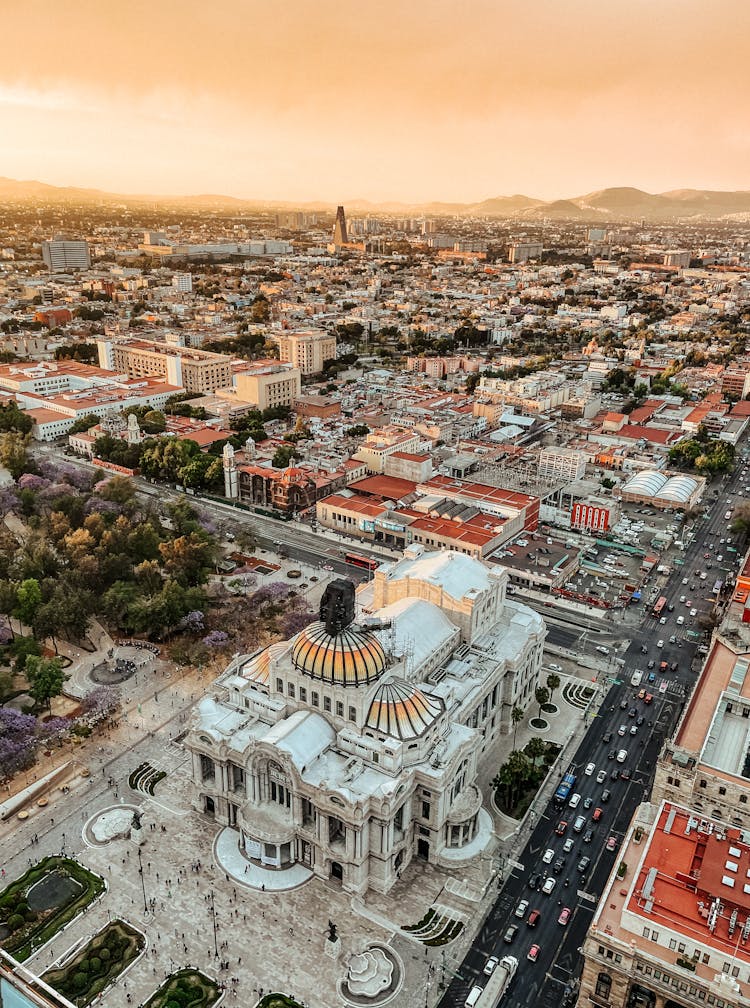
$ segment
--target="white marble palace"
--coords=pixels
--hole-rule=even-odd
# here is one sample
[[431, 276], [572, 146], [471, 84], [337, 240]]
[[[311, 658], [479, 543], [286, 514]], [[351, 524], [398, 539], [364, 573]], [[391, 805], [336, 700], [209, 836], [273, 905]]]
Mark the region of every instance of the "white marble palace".
[[476, 781], [478, 761], [511, 726], [512, 707], [526, 708], [534, 693], [541, 665], [545, 626], [537, 612], [506, 597], [507, 573], [455, 551], [429, 552], [414, 544], [399, 561], [384, 563], [356, 594], [352, 582], [336, 579], [324, 590], [319, 619], [289, 641], [276, 643], [254, 655], [237, 656], [198, 707], [185, 743], [192, 754], [196, 808], [218, 822], [236, 829], [239, 849], [254, 865], [276, 870], [298, 864], [354, 893], [387, 892], [415, 856], [447, 867], [477, 855], [491, 840], [491, 822]]

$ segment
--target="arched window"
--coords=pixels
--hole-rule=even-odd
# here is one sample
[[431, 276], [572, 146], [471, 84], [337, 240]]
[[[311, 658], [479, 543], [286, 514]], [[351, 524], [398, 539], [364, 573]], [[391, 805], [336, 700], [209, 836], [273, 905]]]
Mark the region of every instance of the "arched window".
[[601, 971], [597, 977], [595, 992], [596, 996], [608, 1001], [610, 997], [610, 995], [612, 980], [610, 975]]

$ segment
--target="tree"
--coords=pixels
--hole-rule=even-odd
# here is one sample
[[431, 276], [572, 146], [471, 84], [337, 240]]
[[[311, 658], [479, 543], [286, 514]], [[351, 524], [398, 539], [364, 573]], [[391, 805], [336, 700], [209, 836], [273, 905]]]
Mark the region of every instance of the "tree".
[[516, 737], [518, 724], [524, 719], [524, 709], [514, 705], [511, 712], [511, 719], [513, 726], [513, 749], [516, 750]]
[[48, 659], [38, 656], [27, 657], [24, 671], [31, 687], [29, 691], [35, 702], [38, 709], [47, 703], [51, 714], [51, 699], [61, 694], [65, 681], [69, 678], [65, 673], [59, 658]]
[[[735, 508], [731, 525], [731, 531], [739, 536], [742, 540], [746, 540], [750, 534], [750, 504], [744, 503]], [[5, 611], [0, 605], [0, 611]]]
[[97, 425], [100, 419], [96, 414], [87, 414], [75, 420], [68, 432], [69, 435], [87, 431], [92, 427]]
[[10, 430], [0, 434], [0, 464], [9, 471], [16, 481], [23, 473], [27, 471], [28, 465], [27, 449], [29, 441], [29, 434], [23, 434], [16, 430]]
[[145, 433], [151, 435], [163, 432], [166, 428], [166, 420], [163, 412], [154, 409], [146, 412], [141, 421], [141, 427]]
[[299, 454], [292, 445], [285, 445], [277, 448], [272, 459], [272, 466], [277, 469], [286, 468], [292, 459], [300, 457]]
[[12, 618], [18, 604], [17, 593], [18, 585], [12, 581], [5, 579], [0, 582], [0, 614], [7, 617], [8, 626], [12, 637], [15, 637], [12, 624]]
[[11, 431], [17, 432], [23, 435], [29, 435], [33, 426], [33, 422], [32, 418], [20, 409], [14, 400], [5, 405], [0, 406], [0, 431], [6, 432]]
[[33, 627], [37, 613], [42, 601], [42, 595], [39, 583], [35, 578], [27, 578], [21, 582], [17, 590], [17, 601], [15, 614], [22, 623], [29, 627]]
[[550, 692], [545, 686], [538, 686], [535, 690], [535, 700], [539, 706], [539, 717], [541, 720], [542, 708], [549, 702], [550, 696]]
[[551, 702], [555, 691], [559, 688], [561, 681], [559, 676], [556, 673], [552, 672], [548, 674], [546, 681], [546, 685], [549, 691], [549, 702]]
[[165, 569], [168, 575], [184, 586], [195, 586], [205, 582], [213, 562], [213, 545], [196, 532], [191, 532], [187, 535], [179, 537], [169, 542], [161, 543], [159, 549]]
[[542, 757], [546, 754], [547, 748], [543, 740], [537, 736], [535, 736], [530, 739], [525, 748], [525, 752], [532, 761], [532, 765], [536, 770], [536, 763], [538, 758]]

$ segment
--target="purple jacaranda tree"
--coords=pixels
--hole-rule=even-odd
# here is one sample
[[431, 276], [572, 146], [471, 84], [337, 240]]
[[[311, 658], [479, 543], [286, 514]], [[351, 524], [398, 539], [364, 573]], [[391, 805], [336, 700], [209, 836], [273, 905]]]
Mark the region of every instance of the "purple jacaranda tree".
[[116, 709], [121, 701], [121, 691], [118, 686], [108, 685], [100, 685], [95, 687], [82, 697], [81, 706], [85, 712], [98, 716], [109, 713]]
[[293, 610], [283, 615], [281, 622], [281, 626], [282, 632], [285, 638], [290, 638], [301, 631], [307, 626], [318, 618], [315, 613], [306, 609], [301, 610]]
[[38, 725], [38, 734], [40, 739], [46, 742], [52, 742], [62, 739], [70, 731], [72, 724], [70, 719], [63, 717], [50, 717], [50, 718], [40, 721]]
[[38, 492], [48, 486], [50, 481], [40, 476], [30, 473], [24, 473], [19, 477], [17, 485], [21, 490], [30, 490]]
[[19, 770], [29, 765], [33, 761], [37, 738], [36, 734], [37, 720], [34, 716], [24, 714], [12, 708], [5, 706], [0, 708], [0, 773], [7, 779]]
[[180, 628], [194, 632], [202, 632], [205, 628], [205, 618], [204, 613], [198, 610], [194, 610], [187, 613], [182, 619], [179, 624]]
[[14, 488], [9, 487], [0, 490], [0, 518], [4, 518], [8, 514], [17, 510], [19, 502], [19, 497]]
[[226, 632], [219, 630], [211, 630], [202, 640], [203, 644], [209, 647], [220, 647], [226, 644], [229, 640], [229, 636]]

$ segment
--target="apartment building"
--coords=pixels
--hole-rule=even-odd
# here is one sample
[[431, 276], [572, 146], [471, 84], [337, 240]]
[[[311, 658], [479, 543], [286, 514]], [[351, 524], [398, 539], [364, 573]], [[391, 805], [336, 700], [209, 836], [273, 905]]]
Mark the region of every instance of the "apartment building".
[[232, 384], [232, 359], [225, 355], [191, 348], [169, 345], [165, 343], [135, 339], [116, 341], [100, 338], [97, 342], [100, 367], [105, 369], [125, 372], [130, 378], [159, 377], [170, 384], [183, 387], [186, 391], [198, 393], [213, 393], [218, 388]]
[[735, 365], [726, 367], [721, 379], [721, 390], [724, 395], [728, 395], [734, 398], [743, 399], [750, 395], [750, 364], [739, 362]]
[[293, 402], [299, 397], [301, 389], [301, 374], [299, 368], [286, 364], [273, 364], [250, 369], [235, 375], [236, 399], [255, 404], [260, 410], [281, 406], [292, 406]]
[[538, 461], [538, 474], [541, 478], [550, 479], [578, 480], [584, 477], [586, 466], [586, 459], [582, 452], [560, 447], [551, 447], [541, 450]]
[[414, 453], [418, 451], [422, 439], [420, 435], [397, 427], [388, 427], [374, 431], [367, 435], [366, 440], [352, 457], [356, 460], [364, 462], [370, 472], [377, 473], [384, 473], [388, 457], [397, 453]]
[[42, 242], [42, 258], [51, 273], [61, 273], [89, 269], [91, 265], [91, 258], [89, 245], [85, 240], [73, 241], [58, 239]]
[[270, 338], [278, 346], [280, 360], [293, 365], [304, 375], [318, 374], [322, 372], [325, 361], [336, 358], [336, 336], [323, 330], [311, 330], [298, 332], [289, 332], [285, 331], [279, 334], [275, 334]]
[[524, 263], [532, 259], [541, 259], [543, 252], [543, 247], [542, 243], [536, 242], [512, 242], [509, 247], [508, 254], [508, 261], [516, 265]]

